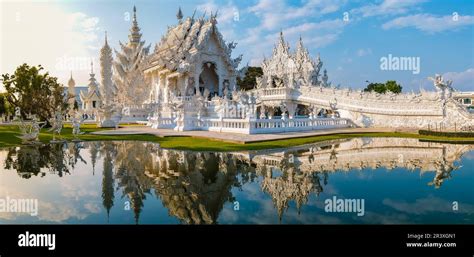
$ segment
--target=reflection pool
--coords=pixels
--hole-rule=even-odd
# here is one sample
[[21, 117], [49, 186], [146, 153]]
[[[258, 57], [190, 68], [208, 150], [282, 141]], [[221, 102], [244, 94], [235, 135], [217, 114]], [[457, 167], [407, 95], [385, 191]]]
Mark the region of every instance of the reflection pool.
[[[128, 141], [83, 142], [0, 148], [0, 223], [7, 224], [238, 224], [474, 224], [474, 145], [448, 144], [422, 142], [416, 139], [394, 138], [355, 138], [323, 142], [285, 149], [239, 152], [197, 152], [163, 149], [156, 143]], [[11, 199], [37, 199], [37, 215], [8, 209], [4, 205], [13, 204]], [[349, 204], [349, 208], [330, 211], [327, 206], [339, 199]], [[351, 203], [363, 201], [363, 213], [350, 210]]]

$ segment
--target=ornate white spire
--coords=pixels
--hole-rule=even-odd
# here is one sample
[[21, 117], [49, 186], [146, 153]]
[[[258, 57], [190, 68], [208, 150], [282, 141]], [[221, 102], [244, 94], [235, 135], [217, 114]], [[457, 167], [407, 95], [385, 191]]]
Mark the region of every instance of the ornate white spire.
[[72, 72], [71, 70], [70, 78], [68, 82], [68, 94], [72, 96], [76, 95], [75, 94], [75, 82], [72, 76]]
[[319, 55], [316, 61], [312, 59], [307, 48], [304, 46], [302, 37], [300, 36], [299, 40], [296, 45], [296, 50], [290, 53], [290, 48], [288, 44], [285, 40], [282, 32], [280, 32], [279, 38], [275, 46], [271, 59], [264, 59], [262, 66], [263, 72], [269, 84], [274, 76], [284, 80], [288, 79], [288, 85], [293, 86], [295, 81], [299, 85], [318, 85], [319, 83], [318, 79], [320, 70], [322, 65]]
[[143, 104], [145, 96], [143, 95], [149, 95], [149, 93], [142, 70], [145, 64], [150, 45], [145, 47], [145, 41], [141, 41], [141, 35], [138, 25], [136, 14], [136, 8], [134, 7], [132, 26], [130, 30], [129, 40], [129, 44], [122, 44], [120, 41], [120, 51], [115, 51], [115, 61], [113, 61], [114, 74], [113, 79], [113, 87], [115, 92], [116, 102], [126, 106]]
[[72, 72], [71, 70], [70, 77], [70, 78], [68, 82], [68, 86], [70, 87], [74, 87], [75, 86], [75, 82], [72, 76]]
[[96, 91], [98, 87], [98, 83], [97, 83], [93, 69], [93, 62], [91, 59], [91, 71], [89, 80], [88, 89], [89, 92]]
[[323, 73], [322, 80], [323, 87], [324, 86], [326, 87], [330, 85], [328, 82], [328, 79], [327, 70], [325, 69]]
[[136, 8], [134, 5], [133, 12], [132, 26], [130, 30], [129, 41], [129, 45], [136, 46], [140, 43], [142, 34], [140, 33], [140, 29], [138, 25], [136, 13]]
[[278, 43], [276, 47], [275, 46], [275, 51], [283, 53], [288, 54], [289, 50], [289, 46], [286, 42], [284, 38], [283, 31], [280, 31], [280, 34]]
[[309, 54], [307, 50], [304, 46], [303, 41], [301, 35], [298, 42], [295, 55], [296, 63], [297, 61], [297, 66], [303, 66], [304, 62], [311, 62], [310, 57], [309, 59]]
[[114, 96], [115, 91], [113, 87], [112, 78], [112, 65], [113, 61], [112, 50], [109, 46], [107, 40], [107, 33], [105, 30], [105, 38], [104, 45], [100, 51], [100, 55], [101, 77], [101, 93], [104, 97], [105, 104], [110, 104]]

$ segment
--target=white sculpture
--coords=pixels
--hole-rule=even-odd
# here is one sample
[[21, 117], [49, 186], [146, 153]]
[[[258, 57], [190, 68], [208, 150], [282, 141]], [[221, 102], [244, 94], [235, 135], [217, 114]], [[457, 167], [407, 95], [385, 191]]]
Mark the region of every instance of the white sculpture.
[[15, 111], [15, 116], [14, 120], [19, 120], [20, 122], [19, 128], [22, 135], [18, 138], [22, 139], [22, 143], [25, 144], [34, 144], [39, 143], [38, 137], [39, 138], [40, 131], [46, 124], [46, 122], [38, 122], [36, 115], [28, 115], [29, 119], [31, 119], [31, 122], [25, 122], [22, 117], [21, 114], [21, 108], [16, 106]]
[[56, 135], [60, 136], [63, 126], [63, 113], [60, 111], [62, 110], [57, 109], [54, 115], [49, 121], [52, 127], [47, 131], [52, 132], [53, 136], [53, 139], [49, 142], [53, 143], [64, 142], [61, 140], [56, 140]]
[[77, 137], [80, 135], [84, 134], [84, 132], [81, 132], [80, 129], [81, 124], [85, 121], [84, 120], [83, 118], [73, 117], [72, 120], [72, 125], [73, 129], [72, 132], [74, 139], [71, 141], [76, 142], [82, 141]]

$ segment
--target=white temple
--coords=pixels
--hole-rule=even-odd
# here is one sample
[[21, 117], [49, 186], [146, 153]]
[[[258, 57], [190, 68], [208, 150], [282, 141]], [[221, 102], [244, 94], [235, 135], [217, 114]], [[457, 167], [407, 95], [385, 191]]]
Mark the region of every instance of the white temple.
[[149, 59], [149, 63], [145, 70], [145, 75], [151, 79], [152, 83], [151, 99], [153, 103], [166, 102], [176, 98], [182, 99], [203, 93], [207, 90], [210, 97], [224, 95], [224, 91], [229, 93], [231, 89], [235, 90], [237, 74], [236, 70], [241, 60], [241, 57], [234, 59], [230, 56], [236, 44], [232, 43], [226, 43], [218, 30], [216, 17], [211, 15], [210, 19], [189, 17], [183, 21], [178, 14], [179, 23], [175, 26], [169, 28], [167, 33], [156, 46]]
[[429, 126], [439, 126], [446, 130], [474, 130], [474, 114], [453, 97], [454, 88], [438, 74], [433, 79], [436, 92], [423, 91], [419, 93], [383, 94], [336, 88], [329, 83], [326, 69], [320, 74], [323, 63], [319, 56], [313, 61], [300, 38], [293, 53], [281, 32], [270, 59], [264, 59], [262, 64], [263, 76], [256, 79], [254, 90], [240, 91], [237, 86], [238, 67], [243, 56], [232, 58], [232, 51], [237, 43], [225, 41], [218, 29], [216, 15], [184, 18], [180, 8], [177, 15], [178, 23], [170, 27], [151, 53], [141, 37], [135, 6], [128, 44], [120, 43], [121, 51], [116, 51], [115, 60], [106, 39], [101, 52], [101, 65], [102, 85], [100, 91], [96, 89], [92, 73], [87, 96], [81, 97], [85, 113], [100, 107], [99, 118], [102, 123], [115, 115], [115, 122], [146, 121], [152, 128], [165, 128], [177, 130], [202, 130], [251, 134], [301, 131], [321, 129], [353, 127], [367, 127], [425, 129]]
[[99, 89], [99, 84], [97, 83], [93, 69], [93, 64], [91, 61], [91, 70], [87, 92], [81, 91], [80, 96], [82, 104], [82, 113], [90, 117], [94, 117], [97, 113], [97, 112], [102, 105], [102, 96]]

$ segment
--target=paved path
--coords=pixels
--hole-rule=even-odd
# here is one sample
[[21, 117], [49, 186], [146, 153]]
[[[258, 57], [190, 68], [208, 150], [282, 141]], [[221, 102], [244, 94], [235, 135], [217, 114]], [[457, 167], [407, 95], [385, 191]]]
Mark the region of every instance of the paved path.
[[[357, 128], [337, 129], [319, 130], [300, 132], [277, 133], [273, 134], [254, 134], [250, 135], [234, 133], [224, 133], [208, 131], [188, 131], [180, 132], [169, 129], [154, 129], [144, 126], [133, 126], [129, 127], [125, 127], [114, 130], [95, 131], [91, 134], [104, 135], [125, 135], [148, 134], [155, 135], [160, 137], [183, 136], [198, 137], [224, 141], [243, 144], [248, 143], [286, 139], [307, 137], [323, 135], [350, 133], [386, 132], [394, 132], [394, 129], [374, 128]], [[414, 130], [403, 130], [403, 132], [417, 132]]]

